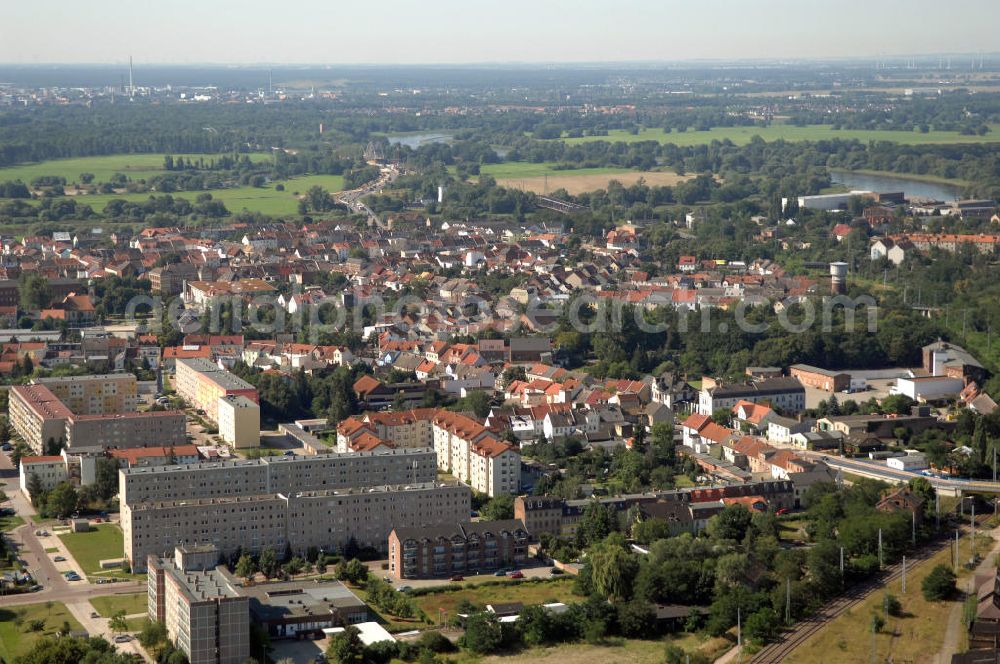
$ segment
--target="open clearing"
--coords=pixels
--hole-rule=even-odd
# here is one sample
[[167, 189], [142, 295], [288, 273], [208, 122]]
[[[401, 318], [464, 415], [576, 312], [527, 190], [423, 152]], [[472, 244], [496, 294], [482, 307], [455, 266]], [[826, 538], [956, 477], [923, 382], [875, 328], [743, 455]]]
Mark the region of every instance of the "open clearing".
[[128, 594], [111, 595], [92, 598], [89, 602], [102, 617], [109, 618], [119, 611], [124, 611], [126, 615], [133, 615], [146, 612], [148, 607], [148, 596], [144, 593], [132, 593]]
[[108, 570], [101, 570], [99, 560], [122, 558], [124, 554], [124, 543], [123, 534], [118, 526], [110, 524], [97, 525], [90, 532], [68, 533], [59, 536], [85, 574], [89, 575], [103, 573], [116, 573], [119, 577], [122, 573], [120, 569]]
[[[868, 661], [872, 657], [871, 616], [877, 610], [880, 614], [885, 592], [891, 593], [901, 601], [904, 617], [889, 617], [883, 631], [876, 635], [876, 661], [886, 661], [889, 657], [898, 662], [932, 663], [937, 661], [937, 653], [942, 649], [950, 613], [959, 601], [929, 602], [924, 599], [920, 590], [922, 581], [937, 564], [951, 564], [951, 550], [947, 547], [930, 559], [921, 563], [907, 573], [907, 591], [905, 595], [901, 592], [901, 581], [897, 579], [888, 585], [883, 592], [876, 592], [865, 601], [848, 612], [827, 623], [825, 627], [787, 657], [785, 661], [790, 663], [801, 662], [836, 661], [851, 662]], [[962, 568], [959, 574], [958, 588], [967, 589], [970, 572]], [[969, 551], [967, 540], [962, 539], [963, 555]], [[989, 546], [983, 545], [981, 551]]]
[[[69, 623], [71, 631], [83, 630], [81, 624], [73, 617], [64, 604], [57, 602], [51, 602], [7, 608], [0, 608], [0, 661], [12, 662], [27, 652], [36, 641], [46, 636], [55, 636], [62, 626], [64, 621]], [[44, 620], [44, 628], [40, 631], [30, 631], [29, 626], [33, 620]]]
[[767, 127], [717, 127], [707, 131], [664, 132], [661, 128], [644, 129], [635, 134], [622, 130], [610, 130], [607, 136], [589, 136], [578, 138], [551, 139], [564, 141], [569, 145], [596, 141], [625, 142], [655, 141], [665, 144], [670, 143], [680, 146], [688, 146], [706, 144], [714, 140], [729, 140], [738, 145], [748, 144], [755, 134], [768, 142], [777, 140], [796, 141], [813, 141], [837, 139], [867, 141], [886, 141], [912, 145], [929, 144], [986, 143], [1000, 142], [1000, 125], [990, 125], [991, 131], [984, 136], [972, 135], [963, 135], [955, 131], [931, 131], [927, 133], [884, 130], [835, 130], [829, 125], [811, 125], [802, 127], [784, 124], [774, 124]]
[[481, 173], [493, 176], [499, 184], [505, 187], [544, 194], [563, 189], [574, 195], [606, 188], [610, 181], [616, 180], [625, 186], [631, 186], [641, 179], [651, 186], [673, 186], [688, 179], [692, 176], [680, 176], [670, 171], [637, 171], [629, 169], [608, 167], [572, 169], [557, 169], [552, 162], [533, 163], [529, 162], [509, 162], [500, 164], [484, 165], [481, 169]]
[[[577, 664], [662, 664], [666, 646], [672, 643], [691, 653], [699, 651], [712, 661], [731, 648], [732, 644], [724, 638], [706, 638], [695, 635], [679, 635], [653, 640], [623, 639], [611, 638], [606, 644], [596, 645], [579, 643], [539, 648], [530, 648], [513, 655], [491, 656], [478, 660], [484, 664], [561, 664], [568, 661]], [[456, 661], [464, 661], [461, 654]]]
[[497, 179], [497, 183], [505, 187], [543, 194], [550, 193], [559, 189], [565, 189], [569, 194], [574, 195], [606, 188], [611, 181], [616, 180], [627, 188], [642, 180], [649, 186], [673, 186], [688, 179], [690, 176], [682, 176], [669, 172], [643, 172], [626, 170], [618, 173], [586, 175], [558, 175], [543, 177], [512, 179]]

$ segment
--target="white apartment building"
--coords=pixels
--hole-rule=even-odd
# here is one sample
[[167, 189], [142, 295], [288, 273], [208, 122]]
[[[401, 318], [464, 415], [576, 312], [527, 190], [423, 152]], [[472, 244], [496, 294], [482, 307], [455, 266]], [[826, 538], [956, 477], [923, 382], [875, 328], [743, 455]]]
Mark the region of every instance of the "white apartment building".
[[260, 444], [260, 408], [258, 404], [242, 395], [228, 395], [219, 397], [218, 404], [218, 427], [220, 436], [228, 443], [237, 449], [245, 449], [258, 448]]

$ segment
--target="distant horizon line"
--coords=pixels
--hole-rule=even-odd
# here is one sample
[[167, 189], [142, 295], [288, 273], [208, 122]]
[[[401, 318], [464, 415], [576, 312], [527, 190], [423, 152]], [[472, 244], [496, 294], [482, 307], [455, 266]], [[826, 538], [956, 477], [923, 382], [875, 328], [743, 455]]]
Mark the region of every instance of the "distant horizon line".
[[[211, 61], [187, 62], [137, 61], [145, 67], [212, 67], [245, 68], [253, 67], [296, 68], [316, 67], [323, 68], [348, 67], [377, 68], [382, 67], [405, 68], [438, 67], [570, 67], [574, 66], [609, 67], [628, 65], [655, 66], [705, 64], [759, 64], [782, 65], [810, 63], [845, 63], [875, 61], [890, 63], [911, 60], [923, 61], [944, 58], [966, 58], [970, 59], [993, 58], [1000, 56], [1000, 51], [984, 52], [909, 53], [832, 56], [798, 56], [739, 58], [719, 58], [703, 57], [678, 59], [636, 60], [497, 60], [452, 62], [446, 61], [413, 63], [395, 62], [287, 62]], [[129, 58], [118, 61], [66, 62], [62, 61], [30, 62], [0, 62], [0, 67], [107, 67], [128, 66]]]

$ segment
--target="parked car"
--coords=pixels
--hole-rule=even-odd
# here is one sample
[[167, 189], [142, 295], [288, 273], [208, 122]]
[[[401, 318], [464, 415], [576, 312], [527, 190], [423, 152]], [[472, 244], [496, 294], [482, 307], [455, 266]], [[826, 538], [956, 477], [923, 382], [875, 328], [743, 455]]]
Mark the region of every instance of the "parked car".
[[459, 582], [464, 581], [464, 576], [460, 575], [453, 575], [450, 579], [451, 582]]
[[552, 575], [559, 575], [564, 574], [564, 571], [560, 568], [556, 567], [552, 567], [550, 571], [551, 576]]
[[5, 451], [11, 451], [13, 450], [13, 446], [9, 443], [5, 443], [4, 445], [3, 443], [2, 450]]
[[494, 574], [494, 576], [499, 577], [504, 577], [508, 574], [506, 570], [497, 570]]
[[778, 510], [777, 509], [776, 515], [780, 516], [789, 513], [789, 509], [787, 508], [782, 508]]
[[95, 611], [92, 611], [90, 615], [91, 619], [98, 619], [101, 617], [100, 614]]
[[132, 635], [122, 634], [124, 635], [119, 635], [114, 638], [115, 643], [124, 643], [128, 642], [132, 640]]
[[411, 591], [413, 587], [406, 585], [397, 588], [398, 593], [399, 592], [406, 593]]
[[524, 575], [521, 571], [517, 570], [515, 571], [514, 571], [509, 574], [509, 578], [514, 579], [524, 579]]
[[66, 561], [66, 558], [60, 555], [58, 555], [53, 558], [54, 562], [62, 562]]

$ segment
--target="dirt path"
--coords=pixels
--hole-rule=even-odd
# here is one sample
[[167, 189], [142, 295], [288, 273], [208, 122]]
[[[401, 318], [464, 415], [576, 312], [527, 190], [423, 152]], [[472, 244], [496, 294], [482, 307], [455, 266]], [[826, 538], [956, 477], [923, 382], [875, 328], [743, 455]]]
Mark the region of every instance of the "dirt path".
[[[941, 649], [936, 656], [936, 661], [940, 664], [945, 664], [951, 661], [951, 656], [958, 652], [959, 644], [963, 627], [962, 622], [963, 602], [959, 602], [949, 611], [948, 621]], [[1000, 550], [1000, 541], [997, 541], [989, 553], [985, 556], [968, 581], [969, 586], [965, 590], [966, 594], [975, 592], [975, 579], [977, 575], [986, 574], [996, 569], [996, 557]], [[988, 532], [995, 540], [1000, 536], [1000, 527]]]

